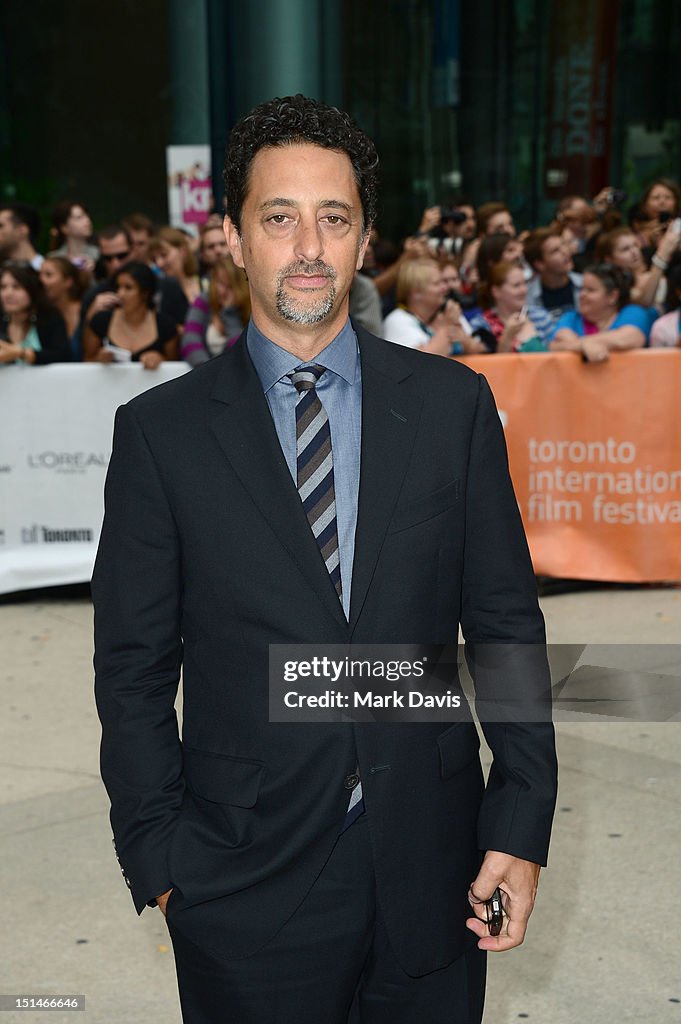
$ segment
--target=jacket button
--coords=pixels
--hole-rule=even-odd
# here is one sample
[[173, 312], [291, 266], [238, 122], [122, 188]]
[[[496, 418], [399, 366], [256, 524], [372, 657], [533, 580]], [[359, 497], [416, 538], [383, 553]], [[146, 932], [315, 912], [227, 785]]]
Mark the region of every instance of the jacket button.
[[360, 779], [359, 774], [355, 773], [351, 773], [345, 777], [344, 785], [347, 790], [353, 790], [359, 783]]

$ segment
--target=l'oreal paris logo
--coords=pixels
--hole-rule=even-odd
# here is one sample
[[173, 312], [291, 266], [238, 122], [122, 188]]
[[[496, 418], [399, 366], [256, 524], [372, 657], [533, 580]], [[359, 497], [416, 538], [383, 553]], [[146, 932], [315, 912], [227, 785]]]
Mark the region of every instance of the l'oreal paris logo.
[[75, 472], [84, 471], [91, 467], [106, 468], [108, 464], [108, 455], [100, 452], [72, 451], [56, 451], [49, 450], [36, 453], [30, 453], [27, 457], [27, 461], [30, 468], [52, 470], [60, 472]]

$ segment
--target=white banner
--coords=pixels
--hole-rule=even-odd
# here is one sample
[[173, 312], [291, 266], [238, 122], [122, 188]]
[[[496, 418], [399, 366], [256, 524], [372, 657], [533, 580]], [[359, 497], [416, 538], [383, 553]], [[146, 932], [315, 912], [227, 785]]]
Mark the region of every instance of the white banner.
[[0, 368], [0, 594], [40, 587], [90, 581], [103, 515], [103, 487], [111, 449], [113, 421], [116, 408], [138, 394], [188, 371], [185, 363], [164, 363], [152, 373], [137, 365], [56, 364], [45, 367], [8, 366]]

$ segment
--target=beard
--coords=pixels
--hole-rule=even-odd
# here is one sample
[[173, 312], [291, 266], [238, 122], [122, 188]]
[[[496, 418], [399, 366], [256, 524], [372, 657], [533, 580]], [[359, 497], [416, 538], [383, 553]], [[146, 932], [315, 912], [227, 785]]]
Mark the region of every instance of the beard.
[[[301, 325], [312, 325], [320, 322], [327, 318], [334, 308], [336, 297], [335, 281], [336, 273], [334, 269], [320, 260], [307, 264], [300, 262], [291, 264], [281, 270], [277, 278], [276, 297], [276, 310], [284, 320]], [[304, 274], [314, 276], [325, 276], [331, 284], [322, 296], [316, 297], [313, 291], [305, 298], [299, 298], [286, 292], [284, 287], [285, 279], [291, 276]]]

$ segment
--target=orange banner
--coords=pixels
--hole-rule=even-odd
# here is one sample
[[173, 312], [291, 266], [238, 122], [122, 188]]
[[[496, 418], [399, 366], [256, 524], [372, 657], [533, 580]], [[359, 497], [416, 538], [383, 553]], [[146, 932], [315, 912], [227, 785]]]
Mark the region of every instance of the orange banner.
[[660, 349], [615, 354], [604, 364], [586, 364], [573, 353], [515, 354], [466, 358], [466, 363], [489, 380], [504, 426], [513, 480], [537, 575], [618, 582], [681, 581], [681, 569], [681, 351]]

